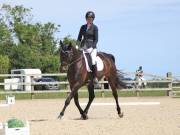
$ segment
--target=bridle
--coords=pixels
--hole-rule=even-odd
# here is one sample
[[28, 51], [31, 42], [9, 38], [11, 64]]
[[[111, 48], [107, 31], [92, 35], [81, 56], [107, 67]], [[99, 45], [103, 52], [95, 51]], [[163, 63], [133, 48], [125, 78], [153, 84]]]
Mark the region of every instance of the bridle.
[[79, 57], [80, 58], [73, 60], [75, 61], [72, 61], [73, 53], [73, 51], [72, 50], [68, 51], [70, 50], [66, 51], [65, 52], [62, 48], [61, 52], [64, 54], [68, 54], [68, 57], [71, 58], [67, 61], [69, 62], [64, 62], [63, 60], [62, 64], [64, 64], [68, 66], [68, 68], [72, 65], [78, 61], [83, 58], [83, 56]]

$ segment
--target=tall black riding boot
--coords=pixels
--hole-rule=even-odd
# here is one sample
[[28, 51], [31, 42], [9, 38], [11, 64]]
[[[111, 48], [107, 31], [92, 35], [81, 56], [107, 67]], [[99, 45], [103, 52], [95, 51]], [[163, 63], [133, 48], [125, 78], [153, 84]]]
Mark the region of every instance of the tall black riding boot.
[[96, 65], [92, 65], [92, 75], [94, 84], [98, 84], [98, 80], [96, 76], [96, 72], [97, 70]]

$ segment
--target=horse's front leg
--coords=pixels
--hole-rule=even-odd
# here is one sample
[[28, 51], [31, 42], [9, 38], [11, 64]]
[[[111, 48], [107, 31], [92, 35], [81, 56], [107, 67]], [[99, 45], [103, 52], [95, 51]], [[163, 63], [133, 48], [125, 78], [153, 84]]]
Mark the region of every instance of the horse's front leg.
[[66, 108], [69, 104], [71, 100], [74, 96], [75, 95], [75, 91], [71, 91], [67, 98], [66, 98], [64, 106], [58, 117], [60, 120], [64, 115], [64, 111], [65, 113]]
[[85, 119], [86, 116], [84, 116], [84, 112], [81, 107], [79, 103], [78, 96], [78, 92], [76, 92], [74, 96], [74, 100], [75, 104], [79, 111], [83, 119]]
[[[92, 102], [95, 97], [94, 90], [94, 86], [93, 82], [90, 82], [88, 85], [89, 99], [88, 103], [85, 109], [84, 110], [84, 115], [85, 119], [89, 119], [88, 118], [87, 114], [89, 109]], [[83, 119], [84, 119], [84, 118], [83, 117]]]
[[80, 86], [79, 83], [75, 83], [75, 84], [70, 86], [71, 90], [71, 91], [67, 98], [66, 99], [64, 106], [58, 117], [58, 118], [62, 118], [62, 116], [63, 116], [67, 106], [68, 106], [72, 98], [74, 97], [78, 90]]

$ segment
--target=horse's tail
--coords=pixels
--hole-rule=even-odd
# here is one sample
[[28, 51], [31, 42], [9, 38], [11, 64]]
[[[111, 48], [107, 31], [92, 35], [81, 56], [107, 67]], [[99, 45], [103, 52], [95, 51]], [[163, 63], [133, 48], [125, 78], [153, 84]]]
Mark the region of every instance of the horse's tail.
[[[116, 70], [116, 88], [121, 88], [119, 89], [123, 88], [127, 88], [126, 85], [127, 84], [123, 81], [124, 79], [124, 73], [122, 71], [118, 70]], [[114, 55], [110, 54], [109, 55], [110, 57], [114, 63], [115, 65], [115, 59]]]
[[[116, 70], [116, 73], [113, 75], [117, 77], [115, 79], [116, 83], [115, 81], [116, 85], [116, 88], [121, 88], [119, 89], [123, 88], [127, 88], [126, 85], [127, 84], [123, 81], [124, 79], [124, 73], [119, 70]], [[103, 54], [107, 55], [113, 62], [115, 65], [115, 58], [112, 54], [108, 54], [103, 52]]]
[[116, 70], [116, 87], [122, 89], [123, 88], [127, 88], [126, 83], [124, 81], [124, 73], [122, 71], [118, 70]]
[[113, 62], [115, 63], [115, 57], [111, 54], [109, 54]]

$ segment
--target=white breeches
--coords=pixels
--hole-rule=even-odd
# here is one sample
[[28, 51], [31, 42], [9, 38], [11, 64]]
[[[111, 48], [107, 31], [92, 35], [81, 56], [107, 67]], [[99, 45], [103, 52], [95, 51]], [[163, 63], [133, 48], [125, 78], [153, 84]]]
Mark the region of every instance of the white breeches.
[[138, 84], [140, 87], [143, 83], [146, 87], [147, 83], [146, 81], [145, 78], [141, 77], [140, 77], [137, 78]]
[[84, 50], [83, 49], [83, 53], [89, 53], [91, 57], [92, 61], [92, 65], [96, 65], [96, 61], [97, 51], [96, 47], [94, 50], [91, 46], [91, 48]]

